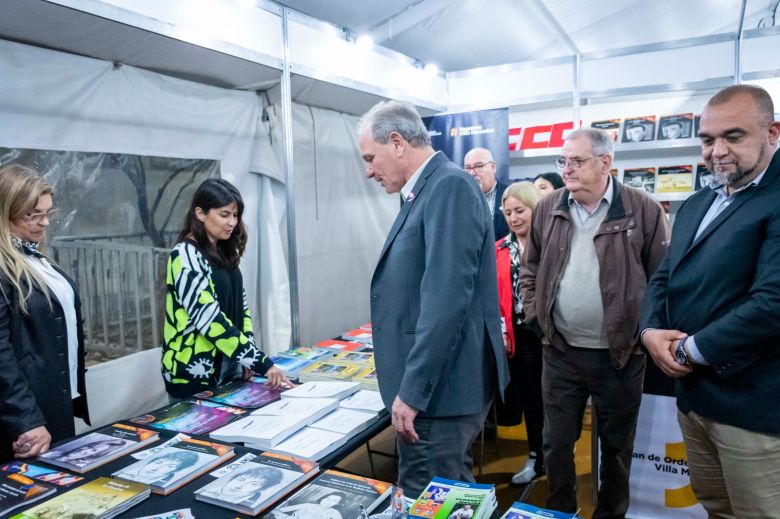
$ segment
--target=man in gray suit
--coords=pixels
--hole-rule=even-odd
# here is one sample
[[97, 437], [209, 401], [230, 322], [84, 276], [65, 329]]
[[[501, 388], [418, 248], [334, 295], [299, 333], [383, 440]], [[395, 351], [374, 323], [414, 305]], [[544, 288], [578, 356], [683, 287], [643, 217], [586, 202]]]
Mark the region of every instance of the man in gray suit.
[[495, 391], [504, 388], [509, 380], [499, 314], [492, 219], [480, 188], [467, 173], [432, 149], [428, 132], [412, 105], [391, 101], [378, 104], [363, 117], [359, 130], [359, 144], [367, 177], [378, 181], [388, 193], [400, 193], [404, 202], [381, 251], [371, 285], [371, 316], [379, 389], [399, 438], [399, 483], [407, 496], [416, 497], [434, 476], [472, 481], [470, 447], [479, 433]]

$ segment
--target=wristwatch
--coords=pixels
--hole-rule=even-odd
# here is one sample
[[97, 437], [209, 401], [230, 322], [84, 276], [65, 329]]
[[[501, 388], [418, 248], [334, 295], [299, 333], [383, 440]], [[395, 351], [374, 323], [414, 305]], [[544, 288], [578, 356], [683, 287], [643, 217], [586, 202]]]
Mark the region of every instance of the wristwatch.
[[677, 363], [686, 366], [690, 366], [691, 364], [689, 357], [685, 350], [685, 345], [687, 338], [679, 340], [674, 354], [674, 358]]

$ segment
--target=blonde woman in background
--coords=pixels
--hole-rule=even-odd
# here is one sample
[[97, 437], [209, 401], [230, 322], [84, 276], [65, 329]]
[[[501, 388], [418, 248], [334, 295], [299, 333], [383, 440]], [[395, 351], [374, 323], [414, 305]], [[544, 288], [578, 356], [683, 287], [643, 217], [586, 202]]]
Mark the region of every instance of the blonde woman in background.
[[53, 189], [33, 169], [19, 165], [0, 167], [0, 367], [0, 463], [11, 458], [30, 458], [47, 451], [51, 443], [74, 435], [74, 416], [82, 417], [89, 424], [85, 386], [84, 343], [79, 297], [76, 285], [54, 262], [43, 254], [43, 244], [50, 217], [53, 213]]
[[518, 425], [525, 419], [529, 450], [529, 458], [524, 466], [512, 478], [513, 484], [525, 484], [544, 474], [542, 447], [543, 409], [541, 386], [542, 360], [541, 341], [523, 321], [522, 298], [520, 290], [519, 273], [523, 254], [531, 227], [532, 214], [540, 198], [537, 188], [531, 182], [519, 182], [511, 185], [504, 191], [501, 205], [510, 231], [508, 235], [499, 239], [496, 243], [497, 272], [500, 308], [505, 333], [504, 337], [511, 377], [511, 381], [505, 392], [505, 399], [503, 403], [497, 398], [498, 425]]

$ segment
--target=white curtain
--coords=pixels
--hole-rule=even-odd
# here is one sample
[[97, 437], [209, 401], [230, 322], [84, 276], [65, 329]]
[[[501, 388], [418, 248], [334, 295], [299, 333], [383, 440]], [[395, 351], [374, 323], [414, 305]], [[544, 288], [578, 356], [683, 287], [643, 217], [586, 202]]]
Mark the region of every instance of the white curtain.
[[[289, 294], [283, 246], [284, 187], [280, 182], [282, 171], [271, 148], [269, 127], [262, 122], [262, 100], [253, 92], [232, 91], [168, 77], [136, 68], [0, 40], [0, 147], [123, 153], [153, 156], [214, 159], [220, 161], [222, 176], [237, 185], [245, 200], [245, 220], [255, 244], [247, 249], [242, 265], [245, 284], [254, 312], [259, 341], [268, 353], [288, 348], [290, 333]], [[127, 416], [136, 403], [156, 401], [159, 391], [159, 368], [150, 369], [147, 352], [143, 359], [120, 359], [88, 376], [88, 388], [98, 424]], [[126, 399], [118, 401], [114, 395], [124, 395]], [[120, 390], [114, 386], [120, 384], [128, 386]]]
[[[293, 104], [295, 220], [299, 286], [301, 346], [307, 346], [324, 339], [336, 336], [369, 320], [369, 291], [371, 278], [380, 250], [400, 206], [398, 196], [388, 196], [378, 184], [365, 178], [357, 141], [358, 118], [329, 110]], [[284, 152], [280, 105], [275, 105], [267, 109], [273, 130], [272, 142], [281, 162]]]

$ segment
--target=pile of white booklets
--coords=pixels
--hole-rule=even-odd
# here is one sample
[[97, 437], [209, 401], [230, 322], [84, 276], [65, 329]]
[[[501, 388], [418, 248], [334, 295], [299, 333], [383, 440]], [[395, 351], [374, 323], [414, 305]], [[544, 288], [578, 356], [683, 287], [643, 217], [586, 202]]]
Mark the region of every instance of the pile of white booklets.
[[377, 421], [380, 413], [384, 408], [377, 393], [360, 389], [360, 384], [348, 382], [317, 381], [306, 383], [284, 392], [282, 399], [256, 410], [249, 416], [229, 424], [211, 433], [211, 437], [217, 440], [231, 442], [241, 442], [251, 447], [318, 461], [344, 444], [351, 438]]
[[232, 442], [242, 442], [263, 450], [269, 450], [302, 428], [318, 420], [325, 415], [338, 408], [338, 400], [331, 398], [313, 398], [309, 399], [282, 399], [254, 411], [250, 416], [240, 419], [214, 431], [210, 435], [214, 440]]

